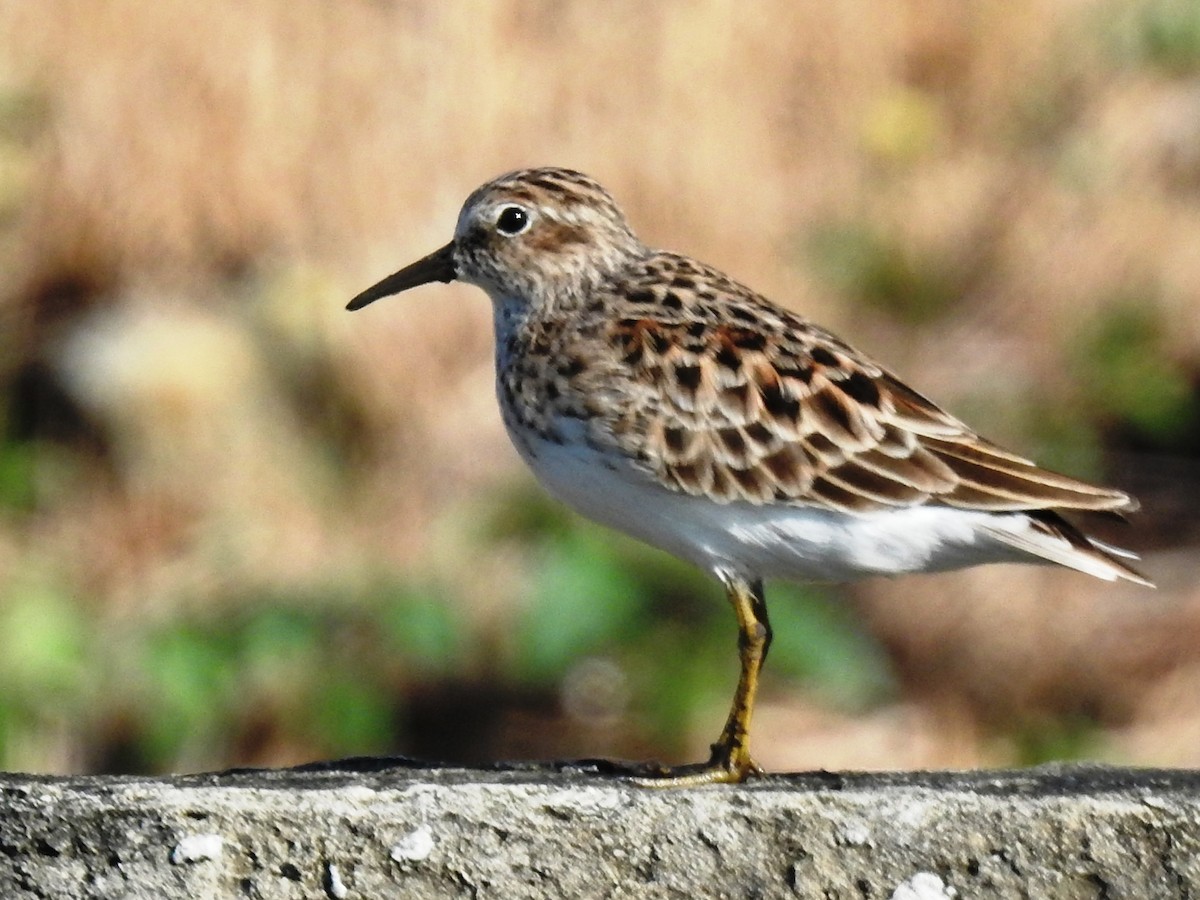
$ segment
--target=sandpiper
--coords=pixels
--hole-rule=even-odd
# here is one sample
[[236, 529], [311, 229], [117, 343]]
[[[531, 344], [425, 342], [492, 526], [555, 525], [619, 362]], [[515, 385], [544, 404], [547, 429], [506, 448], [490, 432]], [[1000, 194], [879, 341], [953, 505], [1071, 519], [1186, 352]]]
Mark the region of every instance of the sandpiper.
[[463, 281], [484, 289], [494, 305], [496, 390], [505, 427], [519, 453], [550, 493], [588, 517], [636, 537], [709, 571], [723, 583], [739, 624], [740, 677], [727, 721], [706, 763], [662, 770], [649, 783], [675, 786], [738, 781], [761, 772], [748, 751], [749, 728], [759, 676], [771, 639], [762, 579], [844, 581], [867, 576], [939, 571], [995, 562], [1054, 563], [1104, 579], [1152, 584], [1125, 561], [1134, 555], [1092, 539], [1061, 516], [1062, 511], [1132, 512], [1138, 505], [1129, 494], [1050, 472], [989, 442], [843, 340], [697, 260], [645, 246], [609, 193], [591, 177], [565, 168], [533, 168], [505, 174], [479, 187], [465, 200], [451, 242], [354, 297], [348, 310], [432, 281]]

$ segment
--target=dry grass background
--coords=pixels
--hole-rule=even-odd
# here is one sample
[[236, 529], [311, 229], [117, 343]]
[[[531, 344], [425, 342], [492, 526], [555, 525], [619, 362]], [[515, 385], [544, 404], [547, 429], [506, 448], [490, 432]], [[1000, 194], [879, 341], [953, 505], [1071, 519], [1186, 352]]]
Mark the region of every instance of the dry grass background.
[[[511, 167], [552, 163], [588, 170], [612, 189], [648, 242], [697, 255], [851, 338], [993, 437], [1085, 475], [1107, 475], [1142, 493], [1148, 515], [1112, 538], [1144, 550], [1158, 593], [1047, 570], [1006, 567], [842, 589], [889, 656], [900, 689], [892, 701], [853, 715], [782, 679], [771, 681], [757, 733], [760, 760], [771, 768], [979, 765], [1023, 759], [1022, 741], [1052, 747], [1065, 722], [1088, 721], [1086, 753], [1147, 763], [1200, 764], [1200, 573], [1196, 545], [1197, 376], [1200, 371], [1200, 22], [1187, 0], [941, 0], [726, 3], [459, 2], [11, 0], [0, 4], [0, 361], [10, 503], [0, 518], [0, 612], [12, 651], [43, 628], [43, 598], [87, 614], [46, 683], [0, 723], [0, 765], [42, 770], [118, 767], [129, 724], [88, 693], [87, 646], [122, 641], [133, 625], [234, 614], [259, 595], [363, 595], [382, 577], [441, 585], [461, 618], [502, 646], [538, 553], [477, 540], [478, 498], [525, 477], [507, 444], [491, 397], [489, 309], [472, 289], [438, 286], [349, 317], [344, 299], [447, 238], [462, 199], [479, 182]], [[499, 755], [662, 751], [632, 723], [573, 731], [559, 710], [513, 710], [481, 751]], [[329, 749], [247, 718], [227, 737], [201, 740], [158, 761], [171, 768], [299, 761]], [[1149, 328], [1120, 370], [1080, 350], [1081, 339], [1128, 308]], [[720, 699], [686, 725], [696, 755], [721, 718]], [[711, 661], [733, 683], [732, 622], [727, 656]], [[1130, 407], [1149, 402], [1158, 417], [1147, 426]], [[285, 673], [262, 691], [286, 694]]]

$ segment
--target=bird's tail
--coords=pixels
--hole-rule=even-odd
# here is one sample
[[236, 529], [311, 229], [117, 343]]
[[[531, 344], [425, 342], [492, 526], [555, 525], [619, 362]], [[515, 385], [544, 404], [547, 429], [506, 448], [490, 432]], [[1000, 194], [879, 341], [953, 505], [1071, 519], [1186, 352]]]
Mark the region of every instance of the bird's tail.
[[1108, 581], [1126, 580], [1148, 587], [1155, 587], [1154, 583], [1123, 561], [1138, 558], [1135, 553], [1103, 543], [1090, 537], [1056, 513], [1047, 510], [1002, 517], [987, 529], [991, 536], [1007, 545], [1036, 557], [1074, 569]]

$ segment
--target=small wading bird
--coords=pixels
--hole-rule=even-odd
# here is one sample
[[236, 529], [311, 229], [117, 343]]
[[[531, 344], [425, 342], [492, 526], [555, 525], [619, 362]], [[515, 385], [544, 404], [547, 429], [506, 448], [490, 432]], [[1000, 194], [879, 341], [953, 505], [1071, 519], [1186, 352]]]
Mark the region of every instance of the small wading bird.
[[503, 420], [516, 449], [550, 493], [581, 513], [702, 567], [723, 582], [739, 624], [740, 677], [728, 719], [707, 763], [662, 770], [642, 783], [673, 785], [737, 782], [762, 771], [749, 756], [748, 733], [760, 671], [772, 637], [761, 583], [763, 578], [839, 581], [868, 576], [940, 571], [994, 562], [1054, 563], [1105, 579], [1152, 584], [1124, 561], [1134, 555], [1092, 539], [1061, 517], [1060, 511], [1133, 511], [1138, 504], [1130, 495], [1051, 472], [990, 443], [847, 343], [697, 260], [644, 246], [609, 193], [589, 176], [556, 167], [509, 172], [479, 187], [465, 200], [451, 242], [357, 295], [348, 310], [430, 282], [466, 281], [485, 290], [494, 310], [496, 385]]

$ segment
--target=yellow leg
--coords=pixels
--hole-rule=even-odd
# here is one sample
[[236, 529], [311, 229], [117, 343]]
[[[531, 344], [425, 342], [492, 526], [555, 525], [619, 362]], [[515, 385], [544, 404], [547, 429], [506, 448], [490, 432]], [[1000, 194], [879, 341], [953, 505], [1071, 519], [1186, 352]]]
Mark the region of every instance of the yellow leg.
[[761, 581], [751, 581], [730, 574], [725, 579], [727, 594], [734, 608], [739, 627], [738, 641], [740, 665], [740, 676], [728, 718], [719, 738], [713, 745], [709, 761], [704, 764], [664, 769], [660, 775], [636, 779], [640, 785], [652, 787], [681, 787], [723, 783], [740, 783], [750, 776], [763, 774], [762, 770], [752, 759], [749, 752], [749, 730], [759, 678], [772, 638]]

